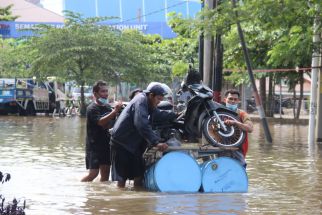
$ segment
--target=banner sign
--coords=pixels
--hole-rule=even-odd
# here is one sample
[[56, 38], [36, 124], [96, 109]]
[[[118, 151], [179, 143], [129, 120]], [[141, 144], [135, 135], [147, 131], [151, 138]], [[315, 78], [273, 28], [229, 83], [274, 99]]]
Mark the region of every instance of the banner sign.
[[[0, 21], [0, 35], [3, 38], [18, 38], [28, 36], [34, 36], [36, 35], [34, 31], [38, 25], [42, 24], [49, 25], [56, 28], [61, 28], [65, 25], [62, 23], [51, 23], [29, 22], [8, 22]], [[137, 23], [128, 23], [124, 24], [120, 23], [108, 23], [100, 23], [100, 25], [109, 25], [113, 28], [122, 31], [122, 30], [131, 29], [137, 30], [145, 34], [159, 34], [163, 38], [167, 39], [176, 37], [176, 35], [168, 25], [164, 22], [159, 22]]]

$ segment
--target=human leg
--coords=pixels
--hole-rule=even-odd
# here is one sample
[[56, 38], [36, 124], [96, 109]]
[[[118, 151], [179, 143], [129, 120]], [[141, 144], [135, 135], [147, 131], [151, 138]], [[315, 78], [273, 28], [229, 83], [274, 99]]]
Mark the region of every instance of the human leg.
[[134, 187], [142, 187], [143, 186], [142, 177], [135, 177], [134, 180]]
[[97, 176], [99, 172], [99, 169], [89, 169], [89, 170], [88, 174], [81, 179], [81, 182], [90, 182], [94, 180]]
[[112, 179], [113, 181], [117, 181], [117, 187], [120, 188], [124, 188], [126, 183], [126, 180], [129, 179], [129, 169], [131, 168], [131, 164], [129, 158], [129, 152], [126, 151], [123, 147], [115, 145], [111, 145], [111, 153]]
[[89, 171], [88, 174], [81, 179], [81, 182], [88, 182], [92, 181], [98, 176], [99, 172], [99, 161], [97, 153], [96, 153], [92, 151], [86, 151], [85, 164], [86, 162], [86, 169], [90, 170]]
[[105, 165], [100, 165], [99, 169], [100, 175], [100, 180], [101, 182], [108, 181], [109, 179], [110, 169], [110, 165], [107, 165], [103, 164]]
[[124, 188], [125, 186], [126, 181], [117, 181], [117, 187], [120, 188]]

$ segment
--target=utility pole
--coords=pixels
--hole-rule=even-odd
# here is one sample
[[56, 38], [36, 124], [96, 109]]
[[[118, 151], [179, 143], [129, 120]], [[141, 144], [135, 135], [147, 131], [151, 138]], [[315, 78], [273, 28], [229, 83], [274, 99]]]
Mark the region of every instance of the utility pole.
[[244, 55], [251, 84], [252, 84], [254, 97], [255, 99], [256, 105], [263, 127], [266, 139], [269, 143], [272, 143], [272, 138], [269, 129], [267, 120], [265, 116], [265, 113], [263, 108], [261, 99], [259, 95], [255, 81], [249, 56], [245, 41], [244, 36], [239, 20], [238, 21], [239, 17], [236, 7], [236, 0], [232, 0], [233, 9], [235, 10], [236, 21], [238, 33], [240, 38], [240, 40]]
[[120, 16], [119, 14], [120, 18], [120, 21], [123, 22], [123, 11], [122, 0], [119, 0], [119, 12]]
[[[202, 30], [199, 36], [199, 46], [198, 50], [199, 62], [199, 73], [202, 81], [203, 79], [203, 73], [204, 57], [204, 33]], [[201, 11], [204, 7], [204, 1], [202, 1], [201, 4]]]
[[146, 17], [145, 4], [145, 0], [142, 0], [142, 14], [144, 24], [146, 21]]
[[214, 60], [214, 65], [213, 92], [213, 99], [217, 102], [221, 102], [221, 96], [222, 84], [223, 64], [223, 46], [221, 42], [221, 35], [219, 34], [217, 34], [215, 38]]
[[[317, 101], [318, 106], [317, 111], [318, 109], [317, 118], [317, 125], [316, 127], [317, 139], [316, 139], [318, 144], [322, 144], [322, 68], [321, 70], [322, 64], [322, 58], [321, 54], [322, 52], [322, 48], [320, 45], [319, 49], [320, 48], [319, 68], [320, 69], [319, 76], [318, 88], [319, 90], [318, 103]], [[320, 39], [322, 35], [320, 32]]]
[[98, 7], [98, 0], [95, 0], [95, 16], [98, 17], [99, 16]]
[[[212, 84], [213, 62], [213, 38], [210, 32], [204, 32], [204, 51], [203, 75], [203, 83], [209, 87], [212, 88]], [[205, 6], [209, 8], [209, 9], [213, 9], [214, 7], [214, 1], [216, 0], [205, 0]]]
[[320, 80], [318, 85], [319, 93], [317, 105], [317, 121], [316, 130], [317, 136], [316, 141], [321, 144], [322, 144], [322, 72], [321, 68], [322, 62], [322, 58], [321, 56], [319, 64], [320, 68], [319, 80]]
[[168, 16], [167, 18], [168, 10], [167, 12], [168, 7], [167, 0], [165, 0], [164, 3], [165, 19], [167, 23], [168, 21]]
[[[309, 125], [308, 142], [309, 144], [313, 144], [315, 140], [315, 133], [317, 105], [317, 88], [319, 67], [320, 49], [316, 47], [318, 46], [316, 45], [320, 43], [320, 36], [319, 32], [320, 24], [320, 18], [317, 14], [314, 20], [313, 31], [313, 51], [312, 58], [311, 85], [311, 91], [309, 115]], [[319, 5], [316, 5], [317, 9], [317, 12], [321, 11], [320, 10]]]
[[198, 49], [199, 57], [199, 71], [201, 79], [202, 81], [203, 79], [203, 67], [204, 55], [203, 57], [204, 53], [204, 37], [203, 32], [202, 32], [199, 37], [199, 51]]

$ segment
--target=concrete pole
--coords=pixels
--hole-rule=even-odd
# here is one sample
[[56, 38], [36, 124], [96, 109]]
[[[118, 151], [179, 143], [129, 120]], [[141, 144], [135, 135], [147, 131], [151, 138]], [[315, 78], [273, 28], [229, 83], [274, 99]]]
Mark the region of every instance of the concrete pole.
[[316, 115], [317, 109], [317, 94], [319, 65], [320, 52], [321, 51], [314, 46], [320, 42], [320, 36], [318, 33], [320, 25], [320, 17], [317, 15], [314, 20], [313, 33], [313, 43], [314, 47], [312, 57], [312, 61], [311, 82], [311, 88], [310, 107], [309, 120], [308, 143], [313, 145], [315, 138]]
[[143, 21], [145, 24], [146, 20], [146, 15], [145, 4], [145, 0], [142, 0], [142, 11]]
[[98, 17], [99, 16], [98, 5], [98, 0], [95, 0], [95, 16]]
[[[200, 33], [199, 38], [198, 56], [199, 57], [198, 61], [199, 59], [199, 73], [202, 81], [203, 79], [203, 71], [204, 65], [203, 67], [204, 59], [204, 34], [203, 29]], [[201, 6], [201, 10], [203, 10], [204, 6], [204, 2], [202, 0]]]
[[189, 2], [189, 0], [186, 0], [186, 18], [189, 18], [190, 16]]
[[123, 22], [123, 11], [122, 0], [119, 0], [119, 7], [120, 21]]
[[[319, 75], [318, 79], [319, 78], [318, 86], [319, 92], [317, 106], [317, 124], [316, 129], [317, 137], [316, 139], [318, 143], [322, 144], [322, 70], [320, 69]], [[321, 68], [322, 62], [322, 55], [319, 60], [320, 60], [319, 63], [320, 68]], [[320, 50], [320, 53], [322, 53], [322, 50]], [[321, 39], [321, 34], [320, 37]]]
[[[213, 37], [210, 33], [206, 32], [204, 34], [204, 52], [203, 75], [203, 83], [209, 87], [212, 88], [212, 84], [213, 80], [212, 76], [213, 70]], [[214, 0], [205, 0], [205, 6], [209, 8], [209, 9], [213, 9], [214, 7]]]
[[167, 0], [164, 1], [164, 5], [165, 11], [164, 9], [165, 13], [165, 19], [167, 23], [168, 20], [167, 16], [168, 10], [167, 12], [168, 7]]

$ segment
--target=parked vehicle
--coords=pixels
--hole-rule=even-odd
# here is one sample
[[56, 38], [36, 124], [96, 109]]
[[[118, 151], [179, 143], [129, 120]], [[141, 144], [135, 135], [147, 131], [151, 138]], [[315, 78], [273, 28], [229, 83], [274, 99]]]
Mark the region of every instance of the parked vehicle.
[[[71, 93], [73, 104], [74, 106], [79, 107], [81, 95], [81, 88], [79, 87], [73, 87], [71, 91]], [[91, 102], [93, 98], [92, 87], [88, 86], [84, 86], [84, 91], [85, 103], [88, 104]]]
[[257, 111], [256, 104], [254, 98], [250, 98], [252, 99], [247, 99], [246, 102], [247, 107], [246, 109], [248, 113], [254, 113], [252, 112]]
[[5, 114], [33, 115], [37, 113], [52, 113], [55, 108], [58, 101], [66, 100], [67, 98], [65, 94], [60, 90], [56, 81], [52, 80], [45, 82], [38, 82], [31, 78], [5, 78], [0, 80], [0, 113]]
[[[79, 87], [73, 87], [71, 91], [72, 97], [72, 99], [76, 100], [80, 100], [81, 92], [81, 88]], [[88, 86], [84, 86], [84, 94], [85, 98], [92, 98], [92, 87]]]

